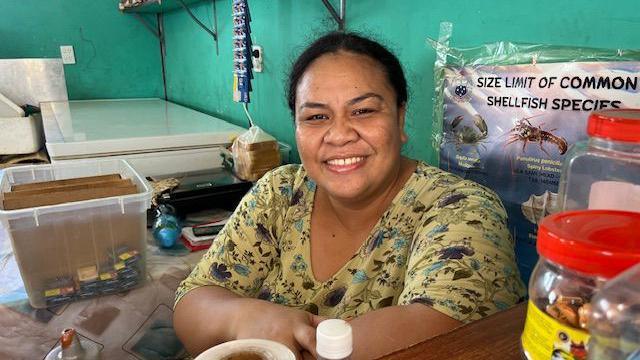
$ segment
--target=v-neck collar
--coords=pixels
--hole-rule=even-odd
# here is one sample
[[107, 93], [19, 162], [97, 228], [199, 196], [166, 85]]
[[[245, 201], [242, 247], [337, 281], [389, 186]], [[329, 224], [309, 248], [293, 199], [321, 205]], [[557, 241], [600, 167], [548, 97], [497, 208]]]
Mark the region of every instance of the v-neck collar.
[[[317, 182], [306, 194], [304, 200], [300, 202], [310, 204], [305, 207], [305, 212], [302, 217], [303, 227], [301, 233], [304, 238], [301, 240], [304, 256], [308, 261], [305, 271], [307, 276], [316, 284], [322, 286], [328, 283], [332, 283], [344, 273], [353, 263], [358, 256], [370, 256], [375, 250], [366, 255], [366, 249], [373, 239], [374, 235], [377, 235], [382, 229], [383, 221], [385, 221], [397, 207], [397, 204], [413, 186], [412, 186], [417, 179], [419, 169], [422, 163], [418, 161], [414, 170], [403, 185], [401, 189], [394, 197], [392, 201], [373, 227], [364, 242], [360, 245], [358, 249], [346, 263], [330, 277], [324, 281], [317, 280], [312, 268], [311, 247], [311, 217], [315, 203], [315, 195], [317, 188]], [[313, 181], [307, 176], [305, 168], [305, 181]]]

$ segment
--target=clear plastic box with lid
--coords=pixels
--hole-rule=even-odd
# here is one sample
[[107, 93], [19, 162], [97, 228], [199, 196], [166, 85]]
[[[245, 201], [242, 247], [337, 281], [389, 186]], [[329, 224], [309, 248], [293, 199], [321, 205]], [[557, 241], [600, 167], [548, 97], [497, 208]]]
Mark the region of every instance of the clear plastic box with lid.
[[[124, 160], [109, 159], [105, 160], [86, 160], [57, 164], [22, 166], [5, 169], [0, 176], [0, 231], [4, 231], [10, 240], [30, 304], [35, 308], [44, 308], [68, 302], [127, 290], [142, 284], [145, 278], [146, 210], [150, 205], [152, 190], [148, 183]], [[132, 194], [68, 202], [54, 205], [30, 207], [8, 210], [4, 201], [15, 185], [101, 176], [112, 174], [130, 180], [137, 190]]]

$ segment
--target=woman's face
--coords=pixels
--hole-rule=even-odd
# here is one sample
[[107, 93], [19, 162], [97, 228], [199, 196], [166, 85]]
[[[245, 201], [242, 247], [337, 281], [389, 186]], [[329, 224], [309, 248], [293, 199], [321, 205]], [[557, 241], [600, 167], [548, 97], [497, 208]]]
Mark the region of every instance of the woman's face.
[[395, 93], [380, 65], [369, 57], [347, 52], [339, 52], [321, 56], [310, 65], [299, 81], [296, 93], [295, 114], [297, 146], [303, 163], [310, 177], [333, 198], [349, 201], [364, 201], [387, 191], [400, 174], [400, 148], [407, 139], [403, 129], [405, 110], [404, 106], [398, 107]]

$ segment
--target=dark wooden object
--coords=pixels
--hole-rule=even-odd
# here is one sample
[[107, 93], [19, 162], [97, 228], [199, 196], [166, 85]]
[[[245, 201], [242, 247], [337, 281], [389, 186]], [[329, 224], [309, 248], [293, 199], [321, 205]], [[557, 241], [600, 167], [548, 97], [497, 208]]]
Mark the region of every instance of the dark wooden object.
[[70, 202], [133, 194], [137, 193], [137, 186], [129, 179], [121, 179], [119, 174], [50, 181], [18, 185], [12, 186], [12, 191], [3, 193], [1, 195], [4, 210], [12, 210], [66, 203]]
[[520, 345], [520, 338], [524, 325], [526, 313], [526, 303], [521, 303], [509, 309], [472, 323], [420, 343], [406, 349], [395, 352], [380, 358], [384, 360], [403, 360], [407, 359], [440, 360], [444, 359], [451, 360], [488, 359], [497, 360], [506, 359], [520, 360], [524, 358], [521, 354]]

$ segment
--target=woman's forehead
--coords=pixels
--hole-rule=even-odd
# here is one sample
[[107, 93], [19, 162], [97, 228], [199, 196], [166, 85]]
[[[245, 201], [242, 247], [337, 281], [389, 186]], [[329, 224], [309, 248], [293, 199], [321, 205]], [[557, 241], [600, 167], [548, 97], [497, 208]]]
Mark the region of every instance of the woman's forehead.
[[341, 74], [350, 73], [366, 73], [371, 76], [384, 76], [384, 71], [382, 65], [377, 61], [368, 56], [344, 51], [340, 51], [336, 53], [328, 53], [321, 56], [312, 62], [303, 74], [303, 77], [321, 72], [325, 76], [329, 73]]
[[339, 52], [324, 55], [315, 60], [306, 70], [297, 86], [297, 100], [303, 100], [299, 97], [305, 97], [322, 92], [337, 95], [357, 96], [361, 93], [374, 92], [384, 96], [390, 91], [393, 95], [393, 90], [380, 64], [369, 57], [353, 53]]

